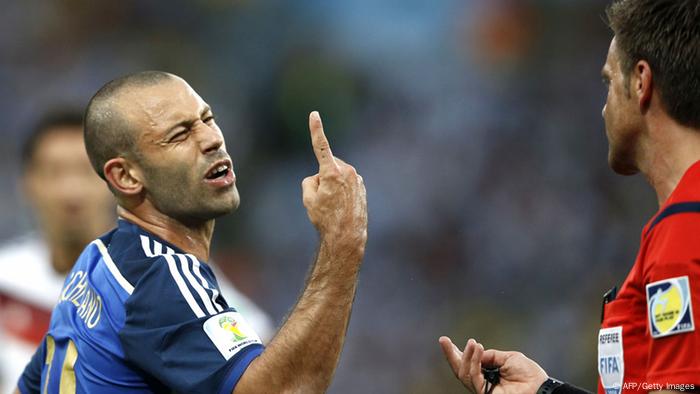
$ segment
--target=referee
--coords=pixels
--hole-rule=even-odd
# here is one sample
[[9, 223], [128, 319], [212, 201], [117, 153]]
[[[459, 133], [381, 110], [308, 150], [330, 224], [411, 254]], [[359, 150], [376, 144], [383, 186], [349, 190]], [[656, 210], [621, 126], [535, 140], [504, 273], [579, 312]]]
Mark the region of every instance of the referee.
[[[634, 266], [619, 290], [613, 288], [604, 296], [603, 317], [598, 339], [598, 393], [660, 393], [700, 391], [700, 333], [694, 322], [700, 315], [700, 122], [700, 0], [616, 0], [607, 10], [608, 23], [614, 33], [602, 74], [609, 93], [603, 111], [609, 145], [609, 164], [614, 171], [623, 175], [642, 173], [656, 192], [660, 208], [643, 229], [640, 250]], [[537, 364], [519, 353], [485, 350], [475, 340], [469, 340], [463, 353], [447, 337], [439, 340], [453, 370], [470, 392], [515, 393], [574, 393], [585, 392], [549, 378]], [[498, 383], [486, 381], [481, 367], [500, 368]]]

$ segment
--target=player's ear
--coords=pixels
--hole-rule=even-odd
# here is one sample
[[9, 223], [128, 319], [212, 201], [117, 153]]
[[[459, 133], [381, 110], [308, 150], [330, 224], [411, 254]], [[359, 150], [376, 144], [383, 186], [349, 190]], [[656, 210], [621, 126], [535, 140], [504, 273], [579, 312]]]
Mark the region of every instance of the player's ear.
[[[30, 167], [26, 167], [24, 171], [23, 175], [21, 179], [21, 186], [24, 196], [26, 196], [31, 204], [35, 204], [37, 195], [39, 195], [43, 189], [43, 186], [37, 175], [35, 170]], [[27, 165], [31, 167], [31, 164]]]
[[650, 65], [645, 60], [640, 60], [635, 66], [632, 72], [633, 80], [632, 84], [633, 84], [632, 88], [638, 99], [640, 109], [644, 112], [647, 110], [651, 102], [653, 90], [653, 79]]
[[134, 196], [139, 194], [143, 190], [142, 175], [140, 169], [127, 159], [122, 157], [116, 157], [118, 158], [113, 158], [106, 162], [103, 168], [104, 174], [107, 181], [113, 189], [126, 196]]

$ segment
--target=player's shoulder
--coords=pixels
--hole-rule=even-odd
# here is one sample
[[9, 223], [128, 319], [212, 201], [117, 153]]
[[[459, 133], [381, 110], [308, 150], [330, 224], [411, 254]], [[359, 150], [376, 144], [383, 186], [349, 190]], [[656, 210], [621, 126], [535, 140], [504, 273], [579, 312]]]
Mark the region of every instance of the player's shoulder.
[[96, 245], [101, 249], [104, 259], [117, 276], [121, 276], [131, 290], [147, 276], [157, 274], [167, 268], [168, 260], [183, 252], [173, 245], [136, 225], [120, 218], [116, 230], [106, 234], [95, 241]]
[[217, 282], [209, 266], [191, 254], [185, 252], [174, 245], [132, 223], [120, 220], [118, 229], [97, 241], [107, 246], [105, 260], [108, 266], [113, 265], [116, 277], [131, 296], [127, 303], [129, 308], [149, 308], [157, 304], [160, 310], [168, 310], [167, 305], [163, 305], [164, 298], [170, 300], [169, 305], [176, 309], [184, 306], [192, 311], [198, 316], [220, 312], [227, 307], [220, 295]]
[[55, 302], [55, 295], [61, 288], [64, 276], [56, 272], [50, 264], [48, 249], [44, 241], [35, 233], [29, 233], [22, 236], [4, 241], [0, 247], [0, 268], [4, 274], [0, 276], [0, 291], [11, 294], [16, 297], [22, 298], [37, 304], [51, 307]]
[[48, 250], [45, 243], [38, 234], [31, 232], [24, 235], [0, 242], [0, 264], [7, 264], [15, 262], [17, 259], [21, 259], [43, 264], [48, 261]]

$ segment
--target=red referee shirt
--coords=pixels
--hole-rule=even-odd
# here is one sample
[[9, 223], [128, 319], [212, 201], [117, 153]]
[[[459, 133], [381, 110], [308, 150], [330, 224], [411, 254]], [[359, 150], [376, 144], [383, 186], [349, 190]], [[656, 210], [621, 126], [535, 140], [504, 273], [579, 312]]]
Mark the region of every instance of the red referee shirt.
[[659, 211], [644, 228], [641, 239], [641, 246], [635, 263], [616, 297], [604, 305], [602, 326], [598, 340], [599, 393], [638, 393], [659, 390], [700, 390], [700, 334], [695, 320], [700, 314], [700, 162], [696, 162], [686, 172], [676, 188]]

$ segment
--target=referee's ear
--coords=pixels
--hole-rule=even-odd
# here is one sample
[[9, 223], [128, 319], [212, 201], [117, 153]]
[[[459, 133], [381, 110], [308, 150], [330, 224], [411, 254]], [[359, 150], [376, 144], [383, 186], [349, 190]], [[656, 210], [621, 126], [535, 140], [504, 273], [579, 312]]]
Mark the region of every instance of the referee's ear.
[[127, 197], [131, 196], [135, 196], [141, 193], [143, 189], [142, 177], [139, 168], [135, 166], [126, 159], [121, 157], [113, 158], [106, 162], [103, 169], [105, 177], [111, 189], [117, 193]]

